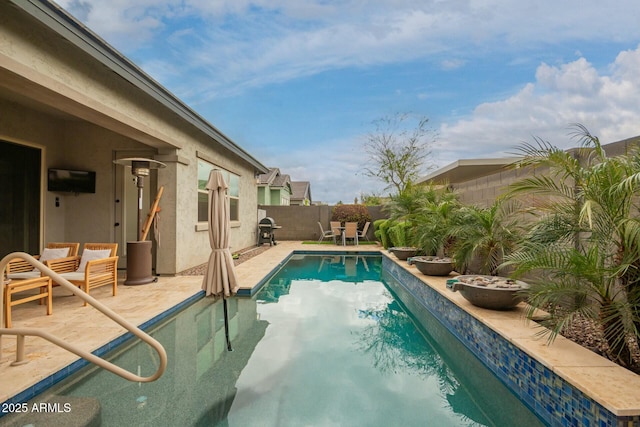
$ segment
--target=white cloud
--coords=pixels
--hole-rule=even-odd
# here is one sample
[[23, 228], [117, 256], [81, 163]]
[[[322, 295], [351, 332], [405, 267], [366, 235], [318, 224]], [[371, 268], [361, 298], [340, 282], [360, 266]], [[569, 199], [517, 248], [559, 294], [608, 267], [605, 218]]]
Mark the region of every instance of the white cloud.
[[[254, 87], [310, 75], [331, 69], [423, 59], [439, 53], [455, 53], [456, 60], [442, 62], [442, 66], [452, 68], [462, 66], [465, 57], [483, 55], [487, 52], [514, 51], [547, 44], [561, 44], [565, 41], [609, 40], [619, 42], [637, 41], [640, 37], [640, 28], [635, 21], [640, 12], [640, 1], [622, 0], [607, 6], [593, 0], [541, 1], [528, 3], [500, 0], [479, 2], [457, 1], [389, 0], [327, 2], [319, 0], [140, 0], [133, 3], [127, 0], [60, 0], [61, 5], [75, 14], [92, 29], [137, 61], [144, 69], [148, 69], [144, 59], [135, 55], [137, 49], [149, 46], [154, 37], [162, 37], [162, 58], [167, 64], [164, 70], [179, 62], [182, 73], [199, 70], [203, 77], [196, 83], [203, 98], [236, 93], [246, 87]], [[175, 80], [162, 82], [173, 88], [179, 87], [178, 94], [189, 93], [188, 85], [179, 85], [180, 75], [176, 74]], [[180, 28], [173, 37], [165, 33], [170, 26]]]
[[448, 162], [463, 158], [500, 156], [513, 151], [513, 147], [524, 141], [530, 141], [533, 136], [541, 137], [560, 147], [568, 148], [577, 144], [567, 136], [569, 123], [582, 123], [605, 144], [640, 134], [640, 78], [637, 71], [640, 66], [640, 46], [638, 49], [621, 52], [609, 68], [610, 74], [601, 74], [583, 58], [560, 66], [540, 65], [535, 73], [536, 81], [526, 85], [518, 92], [505, 100], [477, 105], [471, 117], [441, 126], [440, 133], [443, 153]]
[[[606, 143], [640, 134], [640, 48], [620, 53], [608, 68], [595, 67], [576, 49], [592, 42], [638, 44], [640, 4], [637, 0], [618, 0], [612, 5], [593, 0], [518, 2], [507, 0], [466, 1], [408, 0], [342, 0], [336, 3], [319, 0], [115, 0], [59, 0], [60, 4], [191, 105], [211, 99], [232, 96], [248, 88], [265, 86], [331, 70], [432, 59], [441, 69], [456, 70], [482, 56], [509, 53], [510, 64], [526, 64], [536, 60], [529, 53], [553, 46], [574, 46], [578, 60], [537, 65], [535, 76], [510, 97], [478, 105], [468, 117], [441, 125], [437, 158], [444, 164], [459, 159], [505, 155], [522, 141], [538, 136], [564, 148], [574, 145], [567, 135], [569, 123], [581, 122]], [[314, 199], [326, 201], [350, 201], [361, 192], [374, 192], [376, 184], [356, 173], [363, 159], [346, 135], [345, 140], [328, 142], [321, 147], [302, 146], [299, 150], [265, 153], [259, 156], [263, 163], [278, 166], [295, 180], [311, 180]], [[431, 99], [451, 89], [443, 87], [414, 94], [417, 99]], [[163, 50], [152, 52], [154, 44]]]

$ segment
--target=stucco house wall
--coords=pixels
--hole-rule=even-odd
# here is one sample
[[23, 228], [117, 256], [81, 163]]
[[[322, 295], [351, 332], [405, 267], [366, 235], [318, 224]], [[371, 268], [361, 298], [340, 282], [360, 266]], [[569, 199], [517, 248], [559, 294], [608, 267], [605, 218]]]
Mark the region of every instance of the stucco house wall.
[[[41, 246], [50, 241], [115, 241], [118, 232], [115, 226], [118, 213], [116, 176], [120, 167], [113, 162], [117, 153], [142, 152], [168, 165], [152, 176], [146, 185], [153, 199], [159, 187], [164, 186], [159, 223], [160, 244], [156, 246], [156, 273], [170, 275], [206, 261], [210, 252], [207, 224], [198, 222], [197, 207], [198, 157], [240, 176], [239, 220], [232, 224], [230, 243], [233, 248], [240, 249], [255, 244], [257, 225], [257, 174], [267, 172], [267, 168], [103, 41], [52, 4], [35, 0], [0, 2], [0, 140], [38, 148], [42, 151], [41, 228]], [[96, 193], [78, 195], [47, 192], [46, 187], [46, 171], [50, 166], [96, 171]], [[122, 244], [118, 252], [123, 256], [127, 246]]]

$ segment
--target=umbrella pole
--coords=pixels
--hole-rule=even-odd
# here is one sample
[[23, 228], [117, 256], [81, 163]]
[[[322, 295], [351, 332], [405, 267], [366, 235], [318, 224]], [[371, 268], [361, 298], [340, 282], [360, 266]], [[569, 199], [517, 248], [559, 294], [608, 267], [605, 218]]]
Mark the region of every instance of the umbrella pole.
[[228, 351], [233, 351], [231, 345], [229, 336], [228, 315], [227, 300], [225, 296], [223, 291], [223, 303], [224, 321], [225, 333]]

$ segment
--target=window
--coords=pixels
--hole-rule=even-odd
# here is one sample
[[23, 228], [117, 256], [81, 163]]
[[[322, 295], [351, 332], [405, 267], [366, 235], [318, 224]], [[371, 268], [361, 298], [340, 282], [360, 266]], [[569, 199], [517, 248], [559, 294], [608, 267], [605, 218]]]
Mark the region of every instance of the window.
[[239, 176], [216, 166], [202, 159], [198, 159], [198, 222], [206, 222], [208, 219], [208, 192], [206, 188], [206, 184], [209, 178], [210, 170], [217, 168], [221, 171], [226, 182], [229, 187], [228, 192], [228, 196], [230, 204], [230, 217], [231, 221], [239, 221]]

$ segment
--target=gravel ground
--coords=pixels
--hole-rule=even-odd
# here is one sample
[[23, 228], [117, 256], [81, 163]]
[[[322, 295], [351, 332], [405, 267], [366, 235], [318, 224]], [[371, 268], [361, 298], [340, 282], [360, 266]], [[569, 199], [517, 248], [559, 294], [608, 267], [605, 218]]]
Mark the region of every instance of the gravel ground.
[[[234, 260], [234, 265], [238, 265], [247, 260], [271, 248], [271, 246], [263, 246], [259, 247], [250, 247], [234, 253], [239, 255]], [[199, 275], [205, 275], [207, 263], [200, 265], [178, 273], [178, 275], [184, 276]]]
[[[582, 346], [608, 359], [612, 360], [607, 343], [606, 343], [602, 330], [596, 326], [594, 322], [588, 319], [579, 317], [572, 324], [563, 331], [562, 335]], [[626, 368], [640, 375], [640, 349], [635, 341], [631, 341], [630, 345], [633, 359], [632, 364]]]
[[[563, 336], [592, 351], [606, 358], [610, 359], [608, 347], [604, 339], [602, 331], [591, 321], [587, 319], [578, 317], [576, 321], [562, 333]], [[249, 247], [237, 252], [238, 256], [234, 261], [234, 265], [238, 265], [247, 260], [271, 248], [271, 246], [263, 246], [259, 247]], [[633, 365], [627, 368], [640, 375], [640, 351], [635, 343], [633, 344], [634, 352], [634, 360]], [[178, 273], [181, 275], [205, 275], [206, 263]]]

